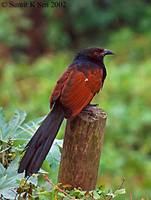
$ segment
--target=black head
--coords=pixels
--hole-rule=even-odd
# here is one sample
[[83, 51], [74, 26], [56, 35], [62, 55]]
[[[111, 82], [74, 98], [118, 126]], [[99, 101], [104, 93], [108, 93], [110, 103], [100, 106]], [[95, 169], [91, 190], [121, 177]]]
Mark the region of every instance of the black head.
[[75, 59], [81, 58], [82, 60], [82, 58], [85, 59], [98, 62], [98, 63], [102, 63], [103, 61], [104, 56], [109, 55], [113, 55], [113, 52], [109, 50], [101, 48], [86, 48], [88, 49], [84, 49], [79, 52], [76, 56]]

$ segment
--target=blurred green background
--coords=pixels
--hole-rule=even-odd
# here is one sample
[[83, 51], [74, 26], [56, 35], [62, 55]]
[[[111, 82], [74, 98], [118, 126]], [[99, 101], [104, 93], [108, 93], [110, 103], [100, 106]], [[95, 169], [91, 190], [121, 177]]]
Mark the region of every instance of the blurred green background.
[[[112, 50], [117, 55], [105, 58], [108, 75], [102, 92], [94, 98], [94, 102], [98, 103], [108, 114], [108, 119], [104, 145], [99, 172], [98, 184], [103, 185], [108, 188], [118, 188], [122, 181], [122, 178], [125, 178], [124, 186], [127, 192], [126, 199], [130, 199], [131, 194], [134, 199], [151, 199], [151, 146], [150, 142], [151, 126], [151, 24], [151, 3], [147, 0], [129, 0], [125, 1], [119, 0], [66, 0], [66, 7], [46, 8], [0, 8], [0, 106], [4, 107], [8, 118], [13, 113], [16, 108], [24, 110], [28, 113], [28, 118], [32, 120], [45, 115], [49, 110], [49, 97], [56, 82], [59, 77], [65, 69], [71, 62], [76, 51], [81, 48], [94, 46], [107, 48]], [[58, 136], [59, 138], [63, 137], [64, 128], [62, 128]]]

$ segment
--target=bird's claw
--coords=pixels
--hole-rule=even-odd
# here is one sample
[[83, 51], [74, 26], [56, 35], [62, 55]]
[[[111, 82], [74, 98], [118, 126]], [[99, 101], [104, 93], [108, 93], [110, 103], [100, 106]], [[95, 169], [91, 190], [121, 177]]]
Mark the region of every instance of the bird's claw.
[[99, 106], [99, 104], [90, 104], [87, 106]]

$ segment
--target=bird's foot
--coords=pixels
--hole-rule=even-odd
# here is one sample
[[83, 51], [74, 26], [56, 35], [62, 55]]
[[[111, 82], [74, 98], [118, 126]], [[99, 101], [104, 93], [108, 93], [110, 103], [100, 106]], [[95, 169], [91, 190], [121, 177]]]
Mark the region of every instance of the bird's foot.
[[92, 108], [98, 106], [98, 104], [90, 104], [86, 106], [83, 110], [83, 111], [89, 113], [87, 114], [93, 115], [94, 111], [94, 108]]
[[87, 106], [89, 107], [90, 106], [99, 106], [99, 104], [88, 104]]

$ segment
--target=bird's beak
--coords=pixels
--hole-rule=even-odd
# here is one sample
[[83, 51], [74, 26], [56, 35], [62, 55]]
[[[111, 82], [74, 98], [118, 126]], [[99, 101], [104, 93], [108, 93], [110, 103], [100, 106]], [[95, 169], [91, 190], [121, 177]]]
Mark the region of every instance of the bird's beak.
[[104, 55], [114, 55], [114, 53], [110, 50], [104, 49]]

